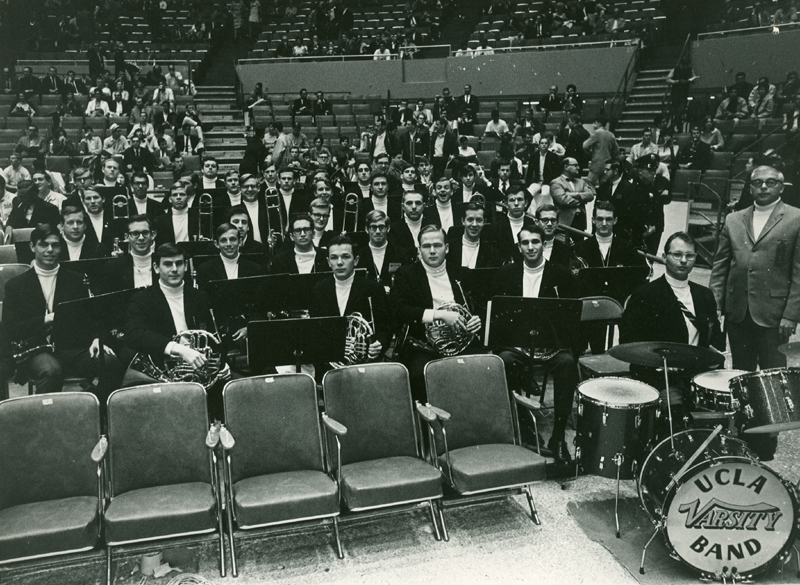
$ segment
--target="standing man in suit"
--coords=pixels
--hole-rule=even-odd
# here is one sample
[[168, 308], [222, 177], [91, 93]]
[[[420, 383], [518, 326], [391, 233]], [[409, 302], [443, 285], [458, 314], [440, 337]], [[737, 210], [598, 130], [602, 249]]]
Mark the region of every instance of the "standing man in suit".
[[458, 152], [458, 143], [455, 134], [449, 130], [447, 120], [443, 118], [438, 118], [434, 125], [434, 131], [431, 136], [430, 143], [430, 155], [429, 159], [432, 165], [432, 178], [434, 181], [443, 175], [448, 162], [456, 156]]
[[459, 134], [474, 135], [474, 125], [479, 111], [480, 103], [476, 97], [471, 95], [471, 85], [467, 84], [464, 88], [464, 94], [456, 99], [457, 114], [460, 118], [459, 127]]
[[590, 156], [588, 181], [593, 185], [597, 184], [604, 165], [606, 161], [617, 158], [619, 153], [619, 148], [614, 134], [607, 129], [608, 121], [603, 117], [597, 117], [593, 123], [594, 133], [584, 141], [583, 148]]
[[543, 137], [539, 140], [537, 153], [531, 157], [526, 175], [525, 182], [528, 186], [528, 190], [534, 199], [528, 212], [533, 213], [542, 205], [551, 204], [552, 200], [550, 193], [550, 183], [561, 174], [561, 160], [556, 154], [549, 150], [549, 141]]
[[574, 113], [569, 115], [567, 122], [559, 130], [557, 142], [564, 146], [566, 157], [575, 158], [580, 164], [582, 169], [586, 168], [588, 164], [588, 157], [583, 147], [584, 142], [590, 138], [590, 134], [584, 127], [581, 121], [581, 115]]
[[597, 191], [597, 202], [606, 201], [613, 204], [616, 219], [615, 234], [637, 247], [642, 247], [644, 234], [655, 224], [646, 187], [631, 173], [624, 171], [620, 160], [610, 160], [605, 163]]
[[[544, 230], [527, 218], [518, 235], [518, 243], [522, 259], [499, 269], [496, 275], [492, 296], [511, 296], [533, 298], [578, 298], [577, 288], [569, 269], [547, 261], [544, 257]], [[565, 439], [565, 430], [578, 380], [576, 360], [571, 349], [561, 348], [546, 348], [559, 351], [548, 360], [554, 383], [554, 410], [555, 418], [553, 430], [548, 446], [557, 462], [567, 464], [572, 461]], [[531, 375], [527, 371], [532, 359], [515, 348], [502, 348], [497, 353], [503, 360], [510, 378], [517, 388], [526, 388], [529, 381], [524, 378]]]
[[367, 269], [367, 276], [382, 284], [388, 294], [395, 273], [401, 266], [412, 262], [412, 252], [395, 244], [388, 238], [391, 227], [391, 220], [383, 211], [373, 210], [366, 214], [365, 224], [369, 240], [368, 249], [361, 252], [360, 257], [360, 267]]
[[550, 183], [550, 195], [559, 211], [559, 223], [566, 226], [582, 230], [586, 228], [585, 204], [593, 200], [596, 192], [593, 183], [580, 177], [580, 167], [578, 161], [573, 158], [565, 158], [562, 162], [562, 174]]
[[387, 124], [384, 117], [380, 116], [376, 118], [375, 127], [375, 134], [370, 138], [368, 151], [370, 158], [370, 162], [374, 161], [378, 156], [383, 154], [388, 155], [390, 159], [395, 157], [401, 150], [400, 141], [394, 133], [387, 130]]
[[[467, 307], [460, 282], [461, 269], [457, 266], [448, 266], [445, 261], [448, 250], [444, 232], [437, 226], [430, 225], [422, 228], [418, 236], [420, 262], [402, 267], [396, 273], [395, 283], [390, 296], [390, 304], [393, 308], [400, 324], [409, 326], [408, 335], [420, 340], [426, 339], [425, 326], [439, 320], [444, 325], [476, 336], [482, 328], [481, 318], [473, 314], [468, 321], [459, 312], [438, 308], [447, 303], [457, 303]], [[414, 347], [407, 343], [402, 349], [401, 361], [408, 368], [412, 398], [427, 403], [423, 371], [426, 364], [437, 356], [428, 351]]]

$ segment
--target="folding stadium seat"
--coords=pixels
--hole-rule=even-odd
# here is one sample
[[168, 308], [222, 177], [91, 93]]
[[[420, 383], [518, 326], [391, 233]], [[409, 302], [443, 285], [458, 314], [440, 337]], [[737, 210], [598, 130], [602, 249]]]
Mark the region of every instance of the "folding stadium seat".
[[673, 137], [673, 141], [681, 150], [685, 150], [691, 142], [691, 138], [690, 134], [686, 133], [676, 133]]
[[492, 150], [481, 150], [477, 152], [478, 163], [487, 171], [491, 168], [491, 164], [495, 159], [496, 155], [496, 151]]
[[350, 115], [352, 111], [349, 103], [342, 104], [338, 104], [334, 103], [332, 106], [332, 110], [333, 114], [338, 120], [339, 116]]
[[26, 117], [7, 117], [5, 120], [5, 129], [11, 129], [18, 130], [22, 132], [26, 129], [29, 123], [29, 119]]
[[356, 125], [360, 128], [363, 128], [371, 126], [375, 124], [375, 117], [370, 115], [363, 115], [359, 114], [354, 116]]
[[739, 120], [735, 127], [734, 132], [737, 134], [755, 134], [758, 132], [761, 120], [752, 118], [751, 119]]
[[[500, 145], [500, 139], [495, 137], [489, 136], [482, 136], [480, 142], [481, 150], [486, 151], [490, 151], [495, 152]], [[478, 130], [476, 127], [476, 131]]]
[[316, 126], [320, 127], [327, 126], [334, 126], [336, 122], [333, 115], [319, 115], [315, 117]]
[[85, 119], [85, 125], [92, 127], [96, 134], [101, 131], [105, 131], [107, 127], [107, 119], [104, 117], [89, 117]]
[[779, 151], [784, 158], [787, 158], [787, 152], [792, 152], [796, 149], [798, 139], [796, 134], [792, 135], [793, 146], [785, 146], [790, 139], [791, 138], [784, 133], [780, 132], [765, 137], [760, 144], [760, 150], [764, 152], [771, 149], [776, 150], [780, 149]]
[[271, 376], [261, 376], [230, 381], [223, 390], [226, 426], [235, 440], [234, 448], [225, 451], [224, 459], [226, 482], [227, 514], [233, 576], [237, 576], [234, 524], [242, 531], [311, 520], [330, 519], [335, 538], [338, 556], [343, 558], [338, 528], [339, 494], [336, 480], [326, 469], [319, 415], [316, 385], [313, 378], [305, 373]]
[[[372, 110], [370, 104], [366, 103], [351, 103], [352, 112], [356, 115], [372, 115]], [[365, 100], [367, 97], [365, 95]]]
[[338, 144], [339, 128], [331, 126], [329, 127], [320, 127], [320, 133], [325, 140], [333, 143], [335, 140]]
[[15, 144], [24, 134], [22, 130], [12, 129], [4, 129], [0, 131], [0, 144]]
[[725, 145], [725, 150], [737, 153], [746, 149], [749, 150], [755, 150], [759, 149], [758, 136], [755, 134], [747, 134], [735, 133]]
[[351, 141], [351, 145], [353, 144], [357, 145], [360, 137], [359, 132], [357, 127], [353, 126], [339, 126], [339, 136], [348, 136]]
[[732, 152], [712, 151], [711, 156], [711, 164], [709, 168], [715, 170], [729, 170], [733, 162], [734, 155]]
[[674, 199], [684, 199], [688, 198], [692, 184], [699, 182], [701, 177], [702, 172], [698, 170], [684, 169], [678, 169], [675, 173], [671, 192]]
[[782, 118], [773, 118], [769, 119], [764, 119], [761, 121], [760, 130], [762, 136], [768, 134], [777, 130], [783, 127], [784, 123]]
[[291, 126], [293, 120], [291, 116], [281, 115], [275, 115], [274, 118], [275, 123], [280, 122], [284, 125], [284, 131], [288, 131]]

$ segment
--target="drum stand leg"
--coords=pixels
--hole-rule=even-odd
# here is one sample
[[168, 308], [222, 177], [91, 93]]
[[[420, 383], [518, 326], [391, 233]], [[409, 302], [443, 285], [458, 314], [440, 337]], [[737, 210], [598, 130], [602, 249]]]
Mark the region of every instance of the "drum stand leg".
[[669, 381], [667, 360], [666, 355], [662, 355], [666, 388], [666, 393], [670, 439], [671, 450], [674, 452], [675, 448], [674, 443], [674, 434], [672, 413]]
[[800, 551], [797, 546], [792, 547], [795, 553], [795, 559], [797, 567], [797, 577], [800, 578]]
[[614, 514], [615, 514], [616, 537], [621, 539], [620, 525], [618, 511], [620, 484], [620, 472], [623, 459], [623, 454], [618, 453], [614, 456], [613, 460], [617, 467], [616, 474], [616, 485], [615, 508]]
[[661, 530], [661, 525], [659, 524], [653, 534], [648, 541], [645, 546], [643, 550], [641, 561], [640, 568], [639, 570], [640, 574], [645, 574], [644, 563], [645, 565], [645, 558], [647, 549], [650, 545], [655, 537]]

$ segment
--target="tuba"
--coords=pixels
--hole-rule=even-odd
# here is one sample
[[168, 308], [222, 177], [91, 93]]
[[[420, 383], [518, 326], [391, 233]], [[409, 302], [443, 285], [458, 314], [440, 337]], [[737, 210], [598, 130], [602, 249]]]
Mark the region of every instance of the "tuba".
[[165, 356], [163, 368], [158, 367], [148, 354], [136, 354], [128, 368], [165, 383], [178, 382], [193, 382], [201, 384], [207, 391], [218, 381], [225, 380], [230, 377], [230, 370], [225, 360], [220, 339], [216, 334], [201, 330], [187, 330], [175, 336], [172, 341], [179, 344], [188, 346], [203, 354], [206, 358], [206, 362], [201, 368], [195, 369], [184, 361], [181, 357], [171, 356]]

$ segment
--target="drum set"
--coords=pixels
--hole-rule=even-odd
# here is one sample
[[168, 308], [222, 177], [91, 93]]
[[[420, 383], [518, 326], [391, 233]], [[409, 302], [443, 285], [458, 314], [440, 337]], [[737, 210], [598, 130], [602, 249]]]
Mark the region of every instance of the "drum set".
[[[662, 533], [671, 556], [699, 572], [702, 581], [748, 582], [777, 563], [786, 564], [794, 548], [800, 578], [800, 553], [794, 543], [800, 532], [799, 488], [762, 463], [736, 431], [747, 435], [800, 429], [800, 368], [781, 368], [753, 372], [711, 369], [721, 367], [724, 357], [712, 350], [677, 343], [643, 342], [617, 345], [607, 352], [615, 358], [664, 376], [666, 399], [662, 401], [658, 390], [643, 382], [625, 378], [597, 378], [582, 382], [578, 388], [578, 412], [576, 428], [576, 479], [579, 471], [617, 480], [615, 507], [616, 535], [620, 537], [618, 509], [620, 480], [635, 479], [641, 504], [656, 529], [643, 549], [640, 570], [643, 574], [647, 549], [658, 533]], [[691, 378], [690, 395], [695, 408], [689, 417], [674, 422], [669, 377], [703, 371]], [[657, 429], [665, 427], [663, 416], [668, 420], [668, 436], [660, 438]]]

